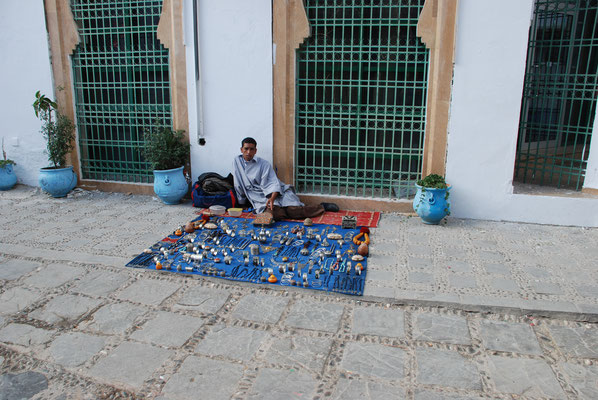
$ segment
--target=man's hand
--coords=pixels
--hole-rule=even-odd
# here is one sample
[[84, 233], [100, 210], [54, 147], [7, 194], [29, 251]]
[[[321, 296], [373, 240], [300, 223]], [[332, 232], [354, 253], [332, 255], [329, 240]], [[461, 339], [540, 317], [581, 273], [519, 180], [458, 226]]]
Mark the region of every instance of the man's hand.
[[277, 196], [278, 196], [278, 192], [275, 192], [271, 193], [267, 201], [266, 205], [266, 209], [273, 210], [274, 202]]

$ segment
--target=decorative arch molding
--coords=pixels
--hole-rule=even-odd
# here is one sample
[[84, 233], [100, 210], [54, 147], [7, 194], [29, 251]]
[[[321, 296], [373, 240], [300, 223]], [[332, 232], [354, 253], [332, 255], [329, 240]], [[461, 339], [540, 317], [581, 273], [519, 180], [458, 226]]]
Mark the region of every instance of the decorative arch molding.
[[[62, 88], [66, 90], [55, 90], [56, 99], [60, 107], [60, 111], [75, 122], [71, 56], [80, 40], [77, 27], [71, 9], [69, 0], [44, 0], [47, 27], [48, 33], [54, 84], [55, 88]], [[183, 0], [163, 0], [163, 6], [157, 33], [159, 39], [170, 52], [169, 61], [171, 89], [173, 128], [185, 130], [188, 139], [188, 109], [186, 83], [186, 59], [184, 45], [183, 18]], [[127, 192], [142, 194], [153, 194], [153, 185], [145, 184], [125, 183], [79, 179], [78, 186], [91, 190], [99, 189], [104, 191]], [[69, 154], [69, 160], [77, 172], [80, 168], [78, 153], [78, 147]]]
[[430, 51], [430, 59], [429, 64], [426, 124], [422, 176], [434, 173], [444, 175], [446, 166], [447, 134], [451, 95], [456, 33], [456, 21], [458, 0], [426, 0], [419, 19], [417, 32], [426, 46]]
[[[454, 56], [457, 6], [459, 0], [426, 0], [418, 24], [418, 35], [430, 50], [425, 141], [422, 175], [436, 173], [444, 175], [446, 159], [447, 134]], [[309, 24], [302, 0], [273, 0], [273, 122], [274, 164], [281, 179], [291, 184], [294, 180], [295, 103], [296, 50], [310, 34]], [[301, 200], [307, 204], [317, 204], [323, 201], [334, 201], [342, 208], [387, 211], [412, 212], [410, 201], [402, 201], [344, 198], [325, 196], [301, 195]]]

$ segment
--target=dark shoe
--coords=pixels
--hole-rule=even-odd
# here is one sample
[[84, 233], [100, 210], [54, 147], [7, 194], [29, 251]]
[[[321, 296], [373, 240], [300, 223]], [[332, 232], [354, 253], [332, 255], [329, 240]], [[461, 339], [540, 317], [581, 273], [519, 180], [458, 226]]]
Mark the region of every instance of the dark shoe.
[[325, 211], [330, 212], [337, 212], [339, 211], [339, 207], [334, 203], [329, 203], [323, 202], [319, 204], [322, 205]]

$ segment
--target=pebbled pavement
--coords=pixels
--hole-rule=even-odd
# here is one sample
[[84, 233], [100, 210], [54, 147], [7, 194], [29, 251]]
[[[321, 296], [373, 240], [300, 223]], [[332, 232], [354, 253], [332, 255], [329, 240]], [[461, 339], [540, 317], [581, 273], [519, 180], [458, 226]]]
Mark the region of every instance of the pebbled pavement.
[[236, 283], [215, 279], [125, 268], [124, 264], [142, 250], [196, 215], [188, 203], [169, 207], [150, 197], [76, 190], [64, 199], [52, 199], [35, 189], [21, 186], [0, 194], [0, 382], [0, 399], [193, 399], [198, 398], [221, 399], [477, 399], [484, 398], [559, 399], [598, 398], [598, 270], [598, 230], [578, 228], [450, 219], [438, 227], [422, 225], [417, 218], [384, 213], [379, 227], [373, 233], [365, 297], [355, 297], [298, 289]]

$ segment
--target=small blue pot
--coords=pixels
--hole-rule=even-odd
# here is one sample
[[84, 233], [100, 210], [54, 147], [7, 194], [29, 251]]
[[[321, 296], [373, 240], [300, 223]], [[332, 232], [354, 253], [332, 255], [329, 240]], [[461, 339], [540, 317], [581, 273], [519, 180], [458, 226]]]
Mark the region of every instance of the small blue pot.
[[451, 186], [449, 185], [446, 189], [424, 188], [416, 184], [417, 190], [413, 203], [413, 208], [424, 223], [437, 225], [446, 216], [450, 214], [450, 202], [448, 196]]
[[165, 204], [170, 205], [178, 204], [183, 197], [187, 194], [188, 189], [188, 185], [183, 172], [184, 167], [182, 166], [178, 168], [167, 170], [154, 170], [154, 192]]
[[53, 197], [57, 198], [64, 197], [77, 185], [77, 175], [73, 170], [73, 166], [69, 166], [64, 168], [41, 168], [39, 176], [39, 184], [42, 189]]
[[17, 178], [14, 172], [12, 163], [0, 168], [0, 190], [4, 191], [12, 188], [16, 184]]

